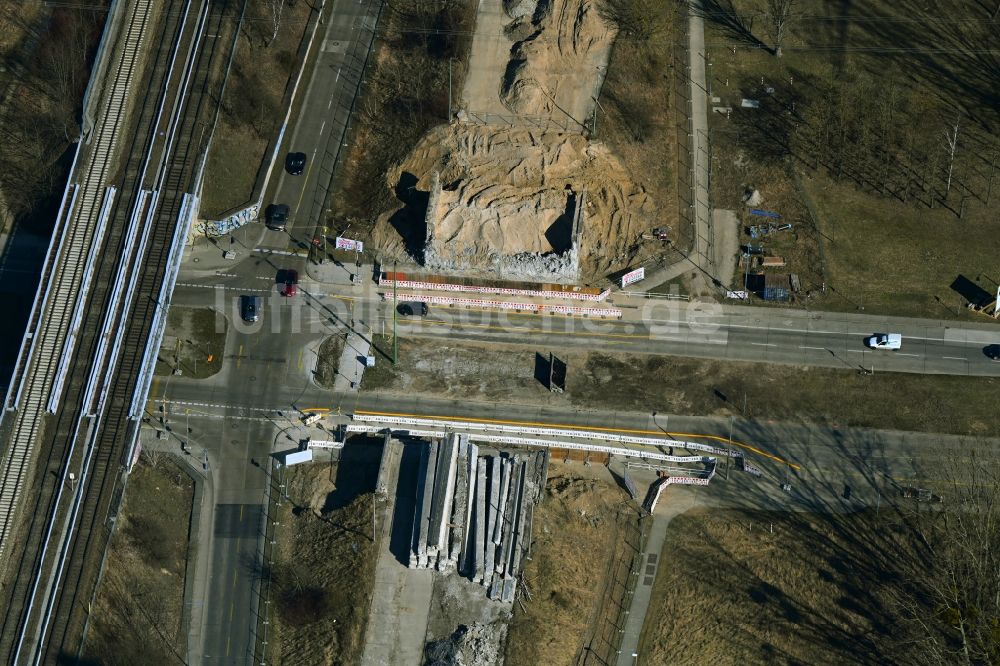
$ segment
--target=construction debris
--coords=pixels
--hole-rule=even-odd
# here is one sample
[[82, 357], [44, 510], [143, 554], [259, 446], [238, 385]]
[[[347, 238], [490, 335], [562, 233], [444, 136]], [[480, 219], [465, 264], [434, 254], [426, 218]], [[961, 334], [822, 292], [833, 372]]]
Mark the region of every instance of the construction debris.
[[449, 434], [442, 442], [432, 441], [422, 449], [419, 469], [409, 566], [413, 568], [430, 568], [446, 573], [456, 572], [487, 589], [488, 598], [506, 603], [513, 603], [521, 561], [529, 543], [531, 507], [537, 502], [544, 479], [545, 453], [481, 455], [477, 446], [469, 442], [466, 435]]

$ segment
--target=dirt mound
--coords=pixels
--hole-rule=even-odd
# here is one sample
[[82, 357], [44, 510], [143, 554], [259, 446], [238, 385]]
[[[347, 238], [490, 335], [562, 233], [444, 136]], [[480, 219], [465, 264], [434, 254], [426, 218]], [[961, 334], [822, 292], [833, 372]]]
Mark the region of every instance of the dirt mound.
[[448, 638], [429, 644], [426, 653], [428, 666], [496, 666], [503, 663], [502, 647], [506, 638], [507, 628], [504, 622], [487, 623], [475, 623], [469, 626], [461, 626]]
[[[565, 116], [578, 123], [585, 123], [591, 103], [581, 92], [579, 74], [589, 65], [604, 61], [616, 34], [603, 18], [592, 0], [553, 0], [541, 3], [525, 1], [519, 2], [508, 1], [505, 5], [508, 15], [516, 19], [515, 26], [507, 26], [508, 34], [528, 34], [512, 46], [510, 58], [500, 90], [500, 97], [506, 107], [516, 114], [535, 116]], [[592, 67], [583, 80], [594, 79]]]
[[[589, 142], [582, 135], [462, 124], [438, 127], [423, 138], [403, 162], [387, 174], [387, 186], [394, 189], [407, 173], [416, 178], [416, 190], [429, 193], [435, 172], [440, 175], [441, 193], [434, 205], [434, 246], [442, 268], [468, 269], [487, 265], [489, 257], [534, 253], [544, 255], [569, 250], [574, 200], [586, 190], [579, 256], [580, 272], [586, 276], [606, 272], [624, 261], [641, 232], [654, 222], [656, 207], [644, 189], [633, 182], [620, 161], [603, 144]], [[382, 235], [375, 240], [385, 247], [398, 237], [385, 219], [381, 225]]]

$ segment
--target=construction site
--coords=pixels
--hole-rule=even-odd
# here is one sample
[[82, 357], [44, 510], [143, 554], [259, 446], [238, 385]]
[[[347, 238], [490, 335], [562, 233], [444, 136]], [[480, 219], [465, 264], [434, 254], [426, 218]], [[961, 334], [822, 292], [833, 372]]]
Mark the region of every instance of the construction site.
[[[716, 476], [719, 459], [733, 459], [752, 484], [762, 471], [737, 450], [681, 441], [622, 436], [622, 441], [671, 442], [670, 451], [636, 450], [608, 445], [606, 436], [581, 432], [511, 428], [496, 434], [471, 422], [445, 425], [428, 419], [385, 419], [357, 414], [336, 433], [342, 450], [335, 456], [357, 456], [351, 450], [382, 437], [381, 458], [376, 483], [377, 558], [362, 664], [438, 663], [495, 666], [503, 664], [561, 663], [584, 652], [610, 655], [617, 646], [637, 580], [630, 574], [638, 568], [646, 546], [659, 550], [658, 541], [647, 542], [641, 520], [654, 514], [665, 490], [672, 486], [708, 486]], [[558, 647], [538, 648], [529, 659], [524, 649], [533, 642], [523, 635], [543, 630], [532, 618], [553, 599], [538, 594], [554, 585], [552, 594], [562, 594], [573, 581], [553, 572], [569, 566], [568, 572], [584, 566], [575, 553], [564, 552], [568, 543], [580, 538], [581, 528], [603, 553], [598, 567], [583, 575], [594, 588], [578, 598], [576, 612], [564, 614]], [[579, 527], [552, 524], [555, 515], [564, 515]], [[517, 639], [507, 639], [511, 626], [516, 627]], [[535, 514], [543, 516], [542, 527], [535, 526]], [[559, 471], [550, 479], [551, 464]]]
[[[431, 130], [386, 176], [386, 187], [426, 206], [422, 228], [402, 230], [392, 224], [392, 214], [381, 217], [372, 238], [390, 257], [417, 262], [438, 273], [566, 283], [602, 281], [609, 273], [626, 268], [641, 249], [644, 235], [663, 224], [663, 202], [656, 202], [607, 145], [595, 139], [598, 97], [617, 30], [592, 0], [507, 0], [482, 5], [478, 13], [465, 86], [450, 113], [451, 122]], [[418, 239], [408, 246], [403, 237]]]

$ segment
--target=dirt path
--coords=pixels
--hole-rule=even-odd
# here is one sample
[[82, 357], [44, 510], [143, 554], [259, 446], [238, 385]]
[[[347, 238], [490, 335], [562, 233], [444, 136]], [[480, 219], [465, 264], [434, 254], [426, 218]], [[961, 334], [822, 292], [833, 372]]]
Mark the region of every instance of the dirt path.
[[499, 89], [508, 60], [511, 43], [504, 34], [504, 26], [511, 21], [504, 11], [502, 0], [481, 0], [476, 20], [476, 28], [472, 46], [468, 72], [460, 104], [461, 108], [477, 113], [503, 115], [509, 113], [499, 97]]

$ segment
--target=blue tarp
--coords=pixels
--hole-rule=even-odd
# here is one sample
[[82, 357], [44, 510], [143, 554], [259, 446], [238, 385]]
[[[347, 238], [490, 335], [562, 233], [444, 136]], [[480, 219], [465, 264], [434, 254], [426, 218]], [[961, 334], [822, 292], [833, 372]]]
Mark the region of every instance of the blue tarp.
[[757, 209], [750, 209], [750, 213], [753, 215], [771, 218], [779, 219], [782, 217], [779, 213]]

